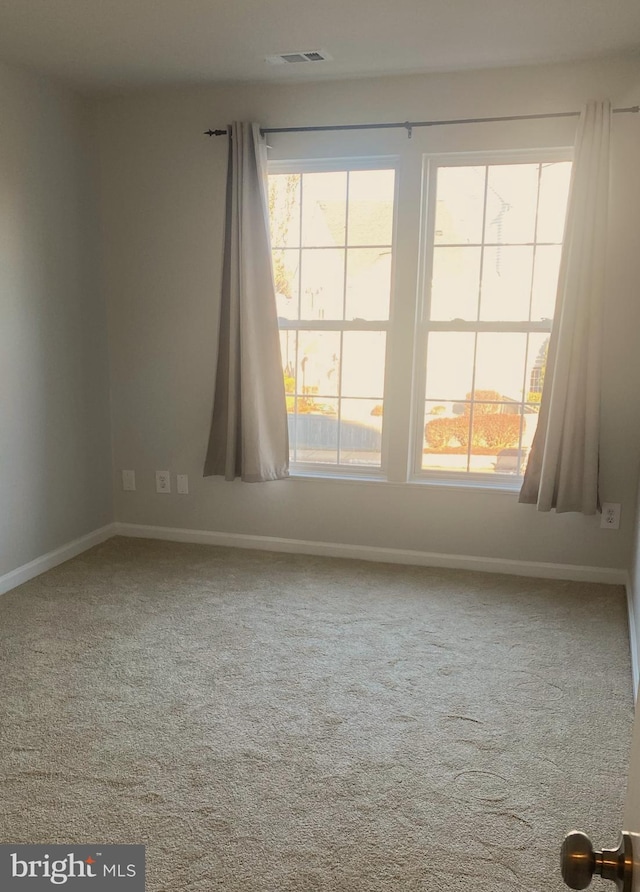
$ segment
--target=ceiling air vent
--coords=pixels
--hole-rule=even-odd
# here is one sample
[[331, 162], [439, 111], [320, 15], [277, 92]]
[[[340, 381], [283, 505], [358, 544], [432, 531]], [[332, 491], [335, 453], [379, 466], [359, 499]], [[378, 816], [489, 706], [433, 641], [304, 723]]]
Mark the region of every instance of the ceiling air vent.
[[332, 60], [332, 58], [325, 50], [315, 50], [311, 51], [304, 51], [279, 54], [266, 56], [265, 59], [267, 63], [276, 65], [280, 64], [319, 62]]

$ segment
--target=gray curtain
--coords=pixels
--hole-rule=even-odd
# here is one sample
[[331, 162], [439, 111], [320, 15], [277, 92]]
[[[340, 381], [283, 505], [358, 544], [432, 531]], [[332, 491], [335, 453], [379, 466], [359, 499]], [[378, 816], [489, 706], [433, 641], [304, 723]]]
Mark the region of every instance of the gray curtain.
[[589, 102], [580, 115], [559, 277], [555, 317], [548, 353], [547, 368], [538, 424], [519, 499], [523, 503], [536, 504], [539, 511], [576, 512], [593, 515], [599, 509], [598, 476], [602, 332], [609, 183], [609, 158], [611, 106], [606, 102]]
[[229, 125], [229, 154], [226, 199], [226, 218], [217, 366], [212, 423], [203, 476], [223, 475], [227, 481], [239, 477], [246, 482], [259, 482], [283, 478], [288, 475], [289, 450], [286, 407], [271, 259], [266, 166], [266, 147], [258, 125], [244, 122]]

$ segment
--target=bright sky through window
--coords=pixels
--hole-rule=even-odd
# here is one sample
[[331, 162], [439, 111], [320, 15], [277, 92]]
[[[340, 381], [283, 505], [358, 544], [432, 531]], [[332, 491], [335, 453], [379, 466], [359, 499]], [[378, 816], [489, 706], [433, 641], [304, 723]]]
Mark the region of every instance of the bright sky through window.
[[290, 436], [292, 462], [318, 465], [379, 468], [381, 464], [385, 358], [390, 301], [395, 170], [348, 170], [271, 174], [269, 196], [274, 272]]
[[[431, 479], [513, 486], [523, 471], [537, 424], [553, 316], [571, 167], [566, 151], [543, 151], [425, 159], [424, 194], [406, 192], [396, 208], [396, 160], [386, 165], [376, 161], [273, 163], [268, 181], [274, 274], [293, 469], [298, 472], [384, 476], [392, 469], [392, 479]], [[420, 247], [424, 269], [419, 290], [407, 274], [407, 258], [418, 258]], [[403, 288], [392, 299], [399, 266]], [[422, 231], [417, 222], [422, 201]]]
[[426, 350], [424, 434], [420, 466], [423, 471], [521, 474], [536, 428], [554, 307], [571, 165], [562, 161], [545, 163], [509, 163], [467, 166], [438, 166], [430, 252], [431, 280], [425, 296], [424, 343]]

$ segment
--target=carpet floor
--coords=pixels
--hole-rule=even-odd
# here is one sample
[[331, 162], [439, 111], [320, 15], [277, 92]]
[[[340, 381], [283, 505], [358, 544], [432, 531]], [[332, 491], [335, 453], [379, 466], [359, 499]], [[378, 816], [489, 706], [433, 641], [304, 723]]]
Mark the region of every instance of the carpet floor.
[[614, 845], [620, 828], [633, 713], [624, 591], [617, 587], [118, 538], [110, 540], [0, 598], [0, 841], [18, 843], [141, 843], [146, 845], [148, 892], [361, 892], [562, 890], [557, 856], [563, 833], [575, 827], [588, 831], [597, 845]]

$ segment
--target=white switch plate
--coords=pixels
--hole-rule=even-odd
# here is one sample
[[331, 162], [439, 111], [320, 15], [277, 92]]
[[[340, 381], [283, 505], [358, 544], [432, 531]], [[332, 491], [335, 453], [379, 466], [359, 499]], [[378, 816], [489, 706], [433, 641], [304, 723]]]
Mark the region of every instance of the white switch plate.
[[601, 528], [619, 530], [621, 513], [621, 503], [606, 503], [602, 503]]
[[188, 475], [184, 474], [177, 474], [177, 492], [180, 494], [188, 494]]
[[156, 471], [156, 491], [159, 493], [170, 493], [171, 491], [170, 471]]
[[124, 491], [136, 491], [135, 474], [135, 470], [122, 470], [122, 487]]

